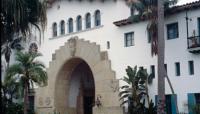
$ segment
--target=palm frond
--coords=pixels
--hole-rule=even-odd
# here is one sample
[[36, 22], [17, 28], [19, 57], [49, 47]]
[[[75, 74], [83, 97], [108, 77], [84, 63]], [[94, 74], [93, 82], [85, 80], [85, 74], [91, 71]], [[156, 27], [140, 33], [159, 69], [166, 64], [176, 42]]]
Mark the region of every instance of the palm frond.
[[127, 94], [123, 94], [125, 95], [121, 96], [119, 100], [122, 100], [129, 97], [131, 94], [129, 93]]
[[34, 61], [33, 63], [32, 61], [31, 67], [38, 67], [45, 68], [45, 66], [43, 62], [39, 61]]
[[137, 67], [136, 65], [134, 68], [133, 70], [129, 65], [126, 70], [128, 78], [132, 83], [134, 80], [135, 75], [136, 77]]
[[29, 72], [30, 78], [32, 81], [33, 79], [33, 82], [40, 86], [45, 86], [47, 83], [47, 79], [48, 79], [46, 71], [43, 71], [45, 70], [40, 67], [34, 67], [32, 68], [31, 68]]
[[120, 89], [125, 89], [130, 87], [127, 85], [123, 85], [125, 86], [120, 87]]
[[126, 94], [130, 93], [130, 91], [126, 90], [119, 92], [119, 96], [123, 96], [121, 95]]
[[130, 84], [131, 84], [131, 80], [127, 77], [124, 77], [122, 80], [127, 83]]
[[5, 79], [8, 80], [12, 78], [14, 76], [18, 74], [23, 74], [23, 67], [19, 64], [14, 64], [10, 66], [6, 71]]
[[129, 102], [130, 101], [126, 100], [124, 101], [119, 105], [121, 106], [125, 105], [124, 104]]
[[36, 58], [42, 56], [42, 53], [29, 53], [32, 57], [33, 60], [32, 61]]
[[1, 31], [3, 37], [1, 40], [4, 44], [9, 38], [9, 40], [13, 38], [12, 35], [15, 33], [19, 33], [26, 37], [23, 37], [25, 40], [28, 33], [29, 35], [30, 31], [31, 25], [36, 26], [41, 25], [42, 31], [44, 31], [47, 22], [46, 13], [46, 5], [47, 5], [45, 0], [5, 0], [1, 0], [2, 7], [1, 10], [1, 15], [4, 17], [2, 21], [3, 22], [7, 24], [0, 24], [3, 26], [1, 27], [3, 31]]

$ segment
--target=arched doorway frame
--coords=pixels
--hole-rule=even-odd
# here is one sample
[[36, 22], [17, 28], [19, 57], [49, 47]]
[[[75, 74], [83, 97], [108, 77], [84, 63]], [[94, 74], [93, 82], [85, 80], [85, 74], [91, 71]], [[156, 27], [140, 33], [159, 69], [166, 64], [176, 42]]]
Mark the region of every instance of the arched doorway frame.
[[[72, 37], [66, 42], [64, 46], [62, 46], [57, 50], [55, 52], [52, 56], [52, 60], [49, 65], [47, 71], [49, 79], [48, 80], [48, 86], [43, 88], [38, 89], [36, 96], [36, 104], [37, 112], [42, 113], [48, 113], [54, 111], [60, 112], [62, 114], [68, 113], [69, 114], [76, 114], [75, 110], [69, 107], [65, 98], [67, 98], [69, 86], [69, 78], [72, 72], [76, 65], [81, 61], [78, 60], [84, 60], [92, 70], [95, 86], [95, 96], [101, 96], [101, 104], [102, 102], [101, 110], [97, 107], [93, 107], [93, 114], [100, 114], [103, 110], [105, 114], [106, 113], [110, 113], [121, 114], [122, 112], [120, 105], [118, 94], [118, 88], [119, 84], [118, 80], [116, 80], [115, 76], [115, 72], [111, 68], [111, 62], [108, 58], [107, 51], [100, 51], [100, 46], [95, 43], [88, 42], [82, 39], [78, 39], [78, 37]], [[73, 58], [81, 58], [77, 60]]]

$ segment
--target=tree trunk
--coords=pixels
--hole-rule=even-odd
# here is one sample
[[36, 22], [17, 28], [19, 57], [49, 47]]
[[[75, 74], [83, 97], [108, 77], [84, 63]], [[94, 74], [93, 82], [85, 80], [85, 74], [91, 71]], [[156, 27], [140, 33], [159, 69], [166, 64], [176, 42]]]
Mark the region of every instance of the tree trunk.
[[149, 80], [146, 80], [145, 83], [145, 89], [147, 96], [148, 108], [150, 105], [150, 100], [148, 90], [148, 82], [147, 81]]
[[[3, 100], [2, 91], [2, 78], [0, 74], [0, 80], [1, 78], [0, 85], [0, 107], [2, 107]], [[4, 108], [2, 108], [2, 111], [1, 109], [0, 113], [4, 113], [4, 109], [3, 111]]]
[[25, 83], [24, 94], [24, 114], [27, 114], [28, 104], [28, 87], [27, 83]]
[[[2, 99], [1, 97], [2, 102], [0, 104], [2, 105], [3, 102], [3, 105], [5, 106], [0, 106], [3, 107], [3, 111], [2, 109], [3, 114], [6, 113], [6, 107], [8, 103], [7, 102], [6, 92], [5, 87], [1, 87], [3, 91], [3, 94], [1, 94]], [[2, 97], [2, 95], [3, 95], [3, 96]], [[5, 103], [6, 104], [4, 104], [4, 103]]]
[[165, 49], [164, 34], [164, 9], [163, 0], [157, 0], [157, 15], [158, 19], [157, 17], [158, 27], [158, 62], [157, 60], [158, 64], [158, 95], [157, 114], [165, 114], [165, 75], [164, 60], [165, 52], [164, 54]]

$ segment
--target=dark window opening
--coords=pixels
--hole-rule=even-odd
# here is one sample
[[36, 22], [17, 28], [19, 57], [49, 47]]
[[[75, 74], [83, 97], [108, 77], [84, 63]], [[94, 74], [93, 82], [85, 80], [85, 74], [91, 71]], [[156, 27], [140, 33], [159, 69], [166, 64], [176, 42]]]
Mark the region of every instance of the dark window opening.
[[57, 35], [57, 24], [55, 22], [53, 25], [53, 37], [56, 37]]
[[194, 75], [194, 62], [192, 61], [188, 61], [189, 67], [189, 73], [190, 75]]
[[63, 35], [65, 34], [65, 22], [63, 21], [61, 21], [60, 26], [60, 34]]
[[131, 32], [129, 33], [125, 33], [124, 43], [125, 47], [133, 46], [134, 44], [134, 37], [133, 39], [134, 35], [133, 37], [134, 33], [135, 32]]
[[196, 104], [199, 104], [200, 106], [200, 93], [195, 93]]
[[164, 64], [164, 67], [166, 71], [166, 74], [168, 72], [167, 69], [167, 64]]
[[96, 11], [95, 12], [95, 26], [100, 26], [101, 24], [101, 18], [100, 11], [98, 10]]
[[166, 95], [165, 99], [166, 97], [166, 113], [168, 114], [172, 114], [172, 107], [171, 109], [172, 105], [171, 100], [171, 95]]
[[77, 19], [77, 31], [83, 30], [82, 29], [82, 20], [81, 16], [78, 16]]
[[176, 62], [175, 65], [176, 76], [180, 76], [180, 63], [178, 62]]
[[[198, 27], [199, 37], [200, 35], [200, 17], [198, 17]], [[199, 40], [200, 40], [200, 39], [199, 38]]]
[[173, 24], [168, 24], [167, 27], [167, 39], [174, 39], [179, 37], [178, 24], [179, 23], [171, 23]]
[[86, 16], [86, 29], [89, 28], [91, 28], [91, 17], [90, 13], [87, 13]]
[[154, 76], [152, 77], [155, 78], [155, 67], [156, 66], [152, 65], [150, 67], [150, 75]]
[[71, 17], [68, 21], [68, 33], [74, 32], [73, 31], [73, 19]]
[[110, 49], [110, 43], [111, 42], [107, 41], [107, 49]]

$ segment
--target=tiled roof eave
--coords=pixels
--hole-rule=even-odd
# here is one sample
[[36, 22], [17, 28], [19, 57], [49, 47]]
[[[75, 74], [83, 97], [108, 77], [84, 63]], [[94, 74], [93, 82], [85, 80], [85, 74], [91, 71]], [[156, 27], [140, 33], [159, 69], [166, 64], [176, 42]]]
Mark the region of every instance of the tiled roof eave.
[[[165, 13], [168, 17], [168, 15], [173, 15], [173, 14], [188, 10], [192, 10], [200, 8], [200, 0], [198, 1], [197, 1], [190, 3], [184, 5], [178, 6], [173, 7], [168, 10], [167, 9]], [[135, 23], [136, 22], [132, 22], [127, 19], [123, 19], [123, 20], [113, 22], [113, 24], [114, 24], [119, 27]], [[143, 21], [145, 20], [142, 20], [139, 22]]]

